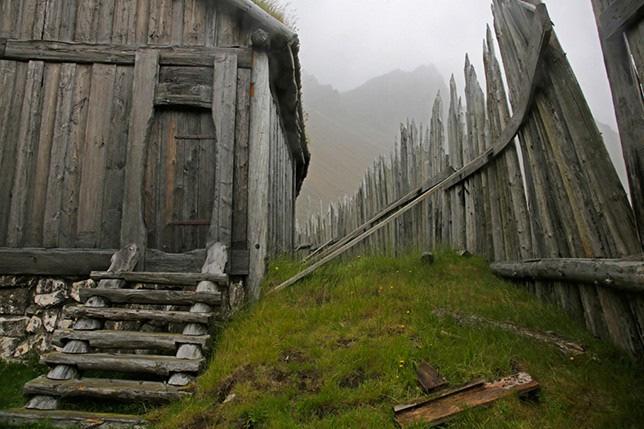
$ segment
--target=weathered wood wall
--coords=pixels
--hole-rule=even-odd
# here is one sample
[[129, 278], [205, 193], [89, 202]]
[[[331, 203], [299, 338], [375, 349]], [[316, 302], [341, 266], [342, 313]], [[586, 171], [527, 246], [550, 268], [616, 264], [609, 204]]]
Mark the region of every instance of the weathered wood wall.
[[268, 255], [272, 258], [291, 254], [294, 249], [295, 221], [294, 215], [296, 194], [295, 169], [290, 151], [287, 144], [284, 129], [280, 118], [277, 104], [273, 101], [270, 112], [270, 136], [269, 183], [269, 212]]
[[[153, 121], [147, 139], [143, 207], [149, 247], [173, 253], [205, 247], [217, 186], [217, 145], [211, 108], [213, 101], [213, 66], [217, 48], [250, 45], [250, 30], [243, 15], [219, 1], [195, 0], [166, 1], [156, 0], [1, 0], [0, 5], [0, 38], [9, 40], [0, 50], [0, 163], [0, 247], [116, 248], [120, 246], [125, 189], [128, 185], [126, 170], [133, 103], [135, 54], [141, 49], [158, 49], [161, 54], [159, 76], [155, 92]], [[247, 249], [248, 134], [251, 85], [250, 78], [250, 50], [230, 50], [238, 57], [236, 114], [232, 116], [234, 145], [228, 170], [235, 198], [227, 197], [234, 213], [232, 226], [227, 227], [233, 247]]]
[[[444, 136], [440, 93], [436, 99], [430, 129], [411, 123], [404, 125], [395, 151], [387, 161], [378, 160], [367, 173], [362, 185], [354, 196], [331, 206], [327, 212], [313, 218], [300, 232], [299, 242], [329, 248], [329, 242], [341, 239], [366, 223], [372, 217], [431, 177], [436, 177], [449, 166], [458, 170], [498, 143], [510, 121], [510, 104], [516, 116], [526, 105], [530, 106], [526, 117], [521, 119], [518, 139], [495, 157], [483, 160], [484, 167], [418, 205], [354, 248], [354, 252], [395, 253], [412, 249], [431, 249], [443, 245], [476, 253], [492, 261], [517, 261], [529, 258], [618, 258], [641, 253], [633, 212], [575, 76], [555, 35], [543, 27], [550, 24], [547, 13], [538, 1], [494, 0], [495, 28], [509, 90], [506, 94], [492, 34], [488, 30], [484, 51], [486, 90], [482, 90], [473, 67], [467, 58], [465, 66], [465, 110], [452, 79], [446, 143]], [[634, 354], [644, 353], [643, 298], [639, 295], [584, 283], [532, 282], [525, 286], [544, 299], [557, 304], [585, 323], [593, 334], [612, 341]], [[539, 64], [538, 85], [528, 81], [540, 41], [546, 33], [549, 38]], [[530, 88], [538, 88], [533, 99]], [[445, 147], [449, 150], [448, 159], [444, 159]]]

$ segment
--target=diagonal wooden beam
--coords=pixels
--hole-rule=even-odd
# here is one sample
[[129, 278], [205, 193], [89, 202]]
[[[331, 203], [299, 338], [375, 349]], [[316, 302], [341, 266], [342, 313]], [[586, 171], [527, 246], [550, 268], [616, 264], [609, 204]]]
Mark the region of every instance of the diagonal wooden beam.
[[599, 17], [599, 26], [600, 36], [604, 39], [609, 39], [620, 34], [625, 31], [634, 24], [642, 20], [644, 16], [644, 0], [615, 0], [607, 6], [607, 7]]

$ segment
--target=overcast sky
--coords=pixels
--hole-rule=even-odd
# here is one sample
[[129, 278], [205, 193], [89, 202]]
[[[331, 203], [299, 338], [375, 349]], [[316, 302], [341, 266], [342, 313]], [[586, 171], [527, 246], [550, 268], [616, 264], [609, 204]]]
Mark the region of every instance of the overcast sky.
[[[301, 58], [304, 69], [318, 78], [321, 82], [342, 90], [354, 88], [369, 79], [397, 69], [412, 70], [421, 65], [432, 63], [443, 73], [446, 82], [454, 72], [462, 91], [464, 56], [468, 52], [482, 80], [482, 45], [486, 23], [493, 24], [489, 0], [287, 0], [296, 19], [302, 46]], [[559, 0], [546, 2], [559, 37], [597, 119], [616, 128], [611, 99], [590, 0]]]

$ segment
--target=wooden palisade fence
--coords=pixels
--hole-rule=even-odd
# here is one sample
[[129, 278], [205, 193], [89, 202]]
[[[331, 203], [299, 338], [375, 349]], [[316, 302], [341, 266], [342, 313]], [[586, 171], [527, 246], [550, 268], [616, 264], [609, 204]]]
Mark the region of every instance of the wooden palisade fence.
[[[328, 212], [314, 217], [299, 230], [299, 242], [310, 244], [314, 251], [306, 259], [312, 263], [303, 276], [338, 255], [350, 251], [396, 254], [411, 249], [431, 249], [442, 245], [465, 250], [488, 258], [497, 273], [522, 281], [533, 293], [566, 309], [572, 316], [584, 321], [591, 332], [637, 355], [644, 352], [644, 307], [641, 247], [635, 213], [641, 212], [641, 142], [626, 144], [625, 151], [632, 189], [640, 194], [633, 196], [634, 211], [611, 162], [600, 133], [573, 72], [554, 32], [545, 6], [537, 0], [493, 0], [494, 26], [509, 90], [507, 95], [492, 32], [489, 28], [484, 46], [486, 89], [481, 88], [474, 68], [466, 57], [465, 72], [465, 101], [459, 98], [455, 82], [451, 79], [448, 120], [443, 122], [441, 93], [436, 98], [429, 127], [408, 123], [401, 127], [400, 139], [392, 156], [375, 161], [355, 195], [329, 207]], [[641, 76], [642, 54], [642, 38], [630, 38], [632, 57], [622, 59], [634, 77]], [[640, 123], [639, 134], [633, 138], [641, 138], [641, 114], [621, 106], [623, 123]], [[640, 87], [632, 86], [630, 97], [641, 97]], [[628, 257], [636, 262], [624, 264], [615, 260]], [[622, 82], [611, 72], [614, 87]], [[626, 20], [630, 29], [635, 25], [632, 18]], [[628, 88], [619, 88], [624, 98]], [[633, 16], [643, 9], [638, 5]]]

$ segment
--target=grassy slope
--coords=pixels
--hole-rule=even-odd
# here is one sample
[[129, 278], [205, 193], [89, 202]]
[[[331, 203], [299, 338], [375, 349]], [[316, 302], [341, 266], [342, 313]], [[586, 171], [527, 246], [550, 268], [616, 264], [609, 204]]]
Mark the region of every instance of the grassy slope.
[[[615, 349], [591, 338], [583, 328], [554, 308], [543, 304], [517, 287], [496, 279], [479, 258], [464, 260], [450, 253], [440, 254], [432, 267], [422, 266], [414, 256], [397, 259], [370, 257], [332, 266], [287, 291], [266, 298], [252, 308], [238, 315], [222, 334], [208, 369], [199, 380], [197, 397], [159, 411], [154, 416], [159, 428], [381, 428], [394, 427], [392, 406], [422, 397], [416, 383], [414, 365], [423, 359], [432, 363], [455, 385], [480, 377], [490, 379], [512, 373], [516, 369], [526, 370], [542, 384], [541, 402], [529, 405], [511, 397], [490, 408], [468, 412], [451, 422], [453, 428], [639, 428], [644, 418], [643, 370]], [[491, 328], [465, 327], [431, 313], [438, 308], [512, 321], [530, 328], [553, 331], [589, 346], [588, 354], [571, 360], [552, 347]], [[283, 260], [273, 266], [266, 286], [273, 285], [297, 271], [297, 265]], [[236, 395], [231, 402], [220, 404], [230, 392]]]

